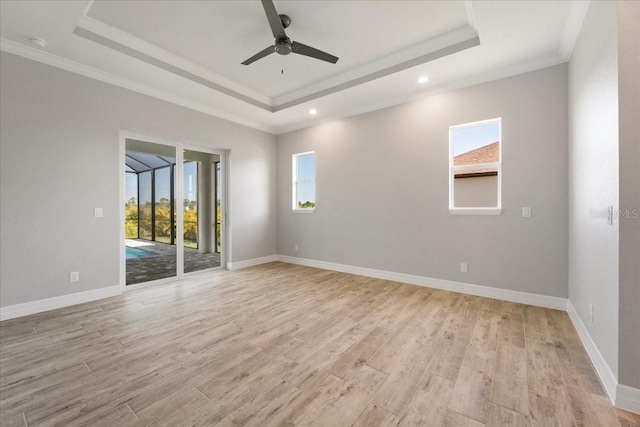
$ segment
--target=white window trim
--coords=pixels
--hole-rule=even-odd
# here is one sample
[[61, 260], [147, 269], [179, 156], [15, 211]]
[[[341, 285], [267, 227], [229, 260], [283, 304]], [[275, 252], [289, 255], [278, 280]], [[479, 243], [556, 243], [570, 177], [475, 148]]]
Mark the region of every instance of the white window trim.
[[[292, 155], [292, 213], [314, 213], [316, 208], [299, 208], [297, 205], [297, 186], [299, 182], [306, 183], [314, 183], [315, 185], [317, 172], [316, 167], [316, 162], [315, 151], [309, 151], [305, 152], [297, 153]], [[314, 180], [309, 180], [297, 181], [297, 159], [301, 156], [308, 155], [310, 154], [314, 154]], [[316, 196], [314, 188], [314, 196], [318, 197]]]
[[448, 212], [452, 215], [501, 215], [501, 208], [450, 208]]
[[[495, 118], [452, 126], [449, 129], [449, 213], [453, 215], [500, 215], [502, 210], [502, 117]], [[473, 127], [494, 122], [499, 122], [499, 133], [498, 137], [499, 147], [499, 157], [498, 162], [472, 165], [468, 165], [454, 166], [454, 155], [453, 138], [454, 130], [463, 129], [469, 127]], [[497, 168], [497, 181], [498, 188], [497, 190], [498, 198], [496, 207], [454, 207], [454, 188], [455, 172], [462, 170], [470, 170], [482, 168], [489, 168], [491, 167]]]

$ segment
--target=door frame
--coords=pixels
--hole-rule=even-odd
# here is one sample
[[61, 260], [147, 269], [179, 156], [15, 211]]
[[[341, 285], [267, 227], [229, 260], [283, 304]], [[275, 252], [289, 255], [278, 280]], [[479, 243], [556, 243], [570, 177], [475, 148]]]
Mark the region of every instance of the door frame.
[[[226, 149], [215, 148], [202, 144], [134, 131], [119, 129], [119, 191], [120, 195], [119, 200], [120, 207], [119, 212], [119, 256], [120, 260], [119, 283], [121, 291], [133, 290], [158, 284], [171, 282], [195, 275], [223, 269], [226, 267], [229, 250], [228, 246], [230, 231], [230, 225], [227, 219], [228, 193], [228, 156], [231, 152]], [[125, 207], [122, 202], [126, 196], [125, 165], [126, 139], [132, 139], [174, 147], [176, 151], [176, 189], [175, 200], [183, 200], [183, 185], [184, 149], [218, 155], [220, 159], [221, 177], [222, 182], [220, 198], [221, 202], [221, 241], [220, 266], [188, 273], [184, 273], [184, 233], [176, 232], [176, 260], [177, 268], [175, 276], [126, 286], [125, 221]], [[182, 230], [184, 215], [183, 209], [177, 209], [176, 216], [176, 230]]]

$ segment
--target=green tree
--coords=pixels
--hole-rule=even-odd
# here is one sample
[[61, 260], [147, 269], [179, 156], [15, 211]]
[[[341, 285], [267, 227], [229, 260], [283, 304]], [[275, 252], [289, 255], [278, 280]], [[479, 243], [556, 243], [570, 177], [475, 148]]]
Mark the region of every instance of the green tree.
[[131, 197], [125, 204], [125, 234], [126, 238], [138, 238], [138, 210], [137, 201], [135, 197]]
[[298, 207], [302, 209], [307, 208], [315, 208], [315, 203], [310, 201], [302, 202], [299, 201], [298, 203]]

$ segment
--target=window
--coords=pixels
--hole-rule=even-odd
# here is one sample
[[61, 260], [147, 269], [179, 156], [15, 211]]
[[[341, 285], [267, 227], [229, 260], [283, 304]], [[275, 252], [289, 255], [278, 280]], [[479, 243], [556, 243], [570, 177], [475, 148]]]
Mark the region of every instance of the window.
[[449, 202], [449, 209], [451, 214], [490, 214], [497, 215], [501, 213], [501, 118], [488, 120], [459, 125], [450, 127], [449, 137], [450, 141], [449, 170], [450, 179]]
[[294, 212], [314, 212], [316, 203], [315, 196], [315, 152], [306, 152], [292, 155], [292, 181], [293, 185], [292, 192], [292, 208]]

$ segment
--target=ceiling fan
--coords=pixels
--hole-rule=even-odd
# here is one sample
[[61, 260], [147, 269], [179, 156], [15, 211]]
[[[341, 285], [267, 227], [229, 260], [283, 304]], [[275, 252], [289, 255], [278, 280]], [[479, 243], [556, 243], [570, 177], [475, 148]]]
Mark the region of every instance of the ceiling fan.
[[285, 30], [291, 23], [291, 18], [286, 15], [279, 15], [276, 10], [272, 0], [262, 0], [262, 4], [264, 9], [275, 40], [274, 45], [268, 47], [242, 62], [243, 65], [248, 65], [258, 60], [275, 52], [281, 55], [287, 55], [293, 52], [294, 53], [307, 56], [329, 62], [335, 64], [339, 58], [314, 48], [292, 40], [286, 35]]

